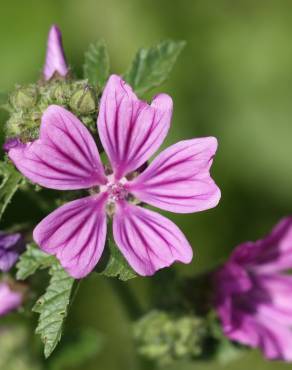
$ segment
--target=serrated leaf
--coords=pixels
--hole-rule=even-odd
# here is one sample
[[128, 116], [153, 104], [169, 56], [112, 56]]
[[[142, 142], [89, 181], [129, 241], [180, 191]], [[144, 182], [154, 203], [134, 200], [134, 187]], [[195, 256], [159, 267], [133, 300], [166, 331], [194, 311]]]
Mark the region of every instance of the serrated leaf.
[[103, 87], [109, 75], [109, 57], [105, 43], [103, 40], [100, 40], [95, 43], [90, 45], [88, 50], [85, 54], [85, 61], [83, 69], [84, 69], [84, 76], [93, 86], [97, 86], [101, 88]]
[[36, 330], [36, 334], [39, 334], [44, 344], [44, 354], [47, 359], [55, 349], [61, 338], [64, 321], [67, 315], [71, 296], [75, 280], [67, 274], [67, 272], [57, 263], [52, 265], [49, 271], [51, 278], [48, 286], [44, 295], [40, 297], [33, 308], [33, 311], [40, 314]]
[[65, 337], [65, 343], [61, 345], [57, 352], [51, 360], [49, 365], [49, 369], [53, 370], [74, 369], [81, 366], [85, 364], [85, 362], [96, 356], [103, 348], [104, 340], [103, 335], [95, 330], [88, 329], [81, 332], [74, 336], [71, 335], [67, 343]]
[[38, 247], [32, 243], [27, 245], [27, 249], [20, 257], [18, 262], [16, 266], [17, 268], [17, 273], [16, 278], [19, 280], [24, 280], [33, 274], [39, 269], [48, 268], [55, 261], [54, 257], [45, 253]]
[[4, 161], [0, 162], [0, 176], [2, 177], [2, 181], [0, 187], [0, 221], [7, 206], [11, 200], [13, 196], [20, 186], [23, 181], [22, 175], [15, 169], [13, 165]]
[[111, 238], [109, 238], [101, 260], [98, 264], [96, 270], [99, 273], [108, 277], [116, 277], [123, 281], [126, 281], [133, 278], [137, 276], [131, 268]]
[[178, 57], [185, 45], [185, 41], [166, 40], [150, 48], [146, 48], [140, 49], [137, 53], [131, 66], [124, 76], [125, 80], [130, 84], [138, 95], [142, 95], [151, 89], [160, 85], [167, 79]]

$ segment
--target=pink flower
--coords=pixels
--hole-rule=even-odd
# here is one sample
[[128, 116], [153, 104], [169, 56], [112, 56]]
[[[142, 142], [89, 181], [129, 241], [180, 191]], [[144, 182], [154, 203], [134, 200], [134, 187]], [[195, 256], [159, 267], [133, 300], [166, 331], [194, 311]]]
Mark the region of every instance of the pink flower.
[[172, 99], [164, 94], [157, 95], [149, 105], [138, 99], [130, 87], [120, 77], [112, 75], [107, 83], [101, 100], [97, 125], [101, 141], [110, 161], [112, 172], [106, 171], [103, 166], [95, 143], [85, 126], [70, 112], [58, 106], [50, 106], [43, 115], [39, 140], [10, 149], [9, 156], [19, 170], [32, 181], [44, 187], [63, 190], [89, 189], [91, 195], [71, 202], [59, 208], [43, 220], [35, 229], [33, 234], [35, 240], [45, 252], [56, 255], [65, 269], [75, 278], [84, 277], [93, 270], [99, 260], [104, 248], [107, 228], [106, 215], [114, 209], [113, 222], [113, 233], [116, 244], [134, 270], [141, 275], [152, 275], [159, 269], [170, 265], [175, 261], [189, 263], [192, 258], [192, 248], [178, 227], [169, 220], [157, 213], [134, 204], [134, 198], [165, 210], [182, 213], [198, 212], [216, 206], [220, 197], [220, 191], [210, 177], [209, 171], [217, 146], [217, 141], [213, 137], [182, 141], [162, 151], [142, 174], [135, 173], [154, 153], [162, 143], [169, 129], [172, 113]]
[[12, 290], [9, 285], [5, 282], [0, 282], [0, 316], [3, 316], [16, 309], [21, 306], [23, 299], [23, 294], [19, 292], [15, 291]]
[[0, 271], [6, 272], [10, 270], [14, 266], [18, 259], [20, 254], [25, 250], [25, 244], [21, 234], [17, 233], [11, 234], [0, 231]]
[[49, 80], [56, 74], [60, 76], [65, 77], [68, 73], [68, 67], [66, 61], [62, 44], [62, 37], [61, 32], [57, 26], [53, 25], [49, 31], [47, 47], [46, 59], [44, 68], [43, 73], [45, 80]]
[[259, 347], [268, 359], [277, 359], [292, 361], [292, 303], [291, 299], [292, 293], [292, 276], [283, 273], [292, 267], [292, 217], [282, 220], [266, 238], [253, 242], [247, 242], [238, 246], [232, 254], [229, 260], [215, 275], [214, 281], [216, 290], [216, 298], [215, 303], [217, 311], [221, 320], [224, 333], [230, 339], [252, 347]]

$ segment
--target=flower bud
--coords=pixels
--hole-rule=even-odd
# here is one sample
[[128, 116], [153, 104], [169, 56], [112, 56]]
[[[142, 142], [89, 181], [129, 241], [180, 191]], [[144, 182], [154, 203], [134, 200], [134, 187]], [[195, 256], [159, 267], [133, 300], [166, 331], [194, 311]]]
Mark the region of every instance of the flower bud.
[[51, 79], [55, 76], [60, 77], [64, 77], [68, 74], [69, 70], [67, 65], [62, 43], [62, 37], [61, 32], [57, 26], [53, 25], [50, 30], [48, 38], [47, 47], [46, 59], [44, 68], [43, 73], [44, 79], [47, 81]]
[[18, 87], [14, 93], [10, 96], [10, 101], [14, 109], [18, 111], [19, 110], [26, 110], [30, 109], [36, 105], [38, 95], [37, 90], [34, 86], [31, 85], [27, 87]]
[[86, 115], [95, 112], [96, 108], [96, 98], [92, 89], [87, 86], [83, 86], [85, 87], [80, 87], [72, 96], [69, 104], [73, 111], [74, 111], [80, 115]]

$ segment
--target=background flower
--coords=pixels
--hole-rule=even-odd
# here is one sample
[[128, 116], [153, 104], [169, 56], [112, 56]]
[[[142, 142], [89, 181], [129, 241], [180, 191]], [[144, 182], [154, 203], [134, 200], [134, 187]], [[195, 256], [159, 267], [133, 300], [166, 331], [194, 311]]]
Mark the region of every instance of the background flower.
[[8, 283], [2, 281], [1, 283], [0, 281], [0, 316], [3, 316], [20, 307], [22, 303], [23, 299], [23, 294], [20, 292], [12, 290]]
[[228, 261], [214, 276], [214, 281], [216, 292], [215, 305], [222, 323], [222, 327], [225, 334], [230, 339], [252, 347], [260, 347], [267, 359], [278, 359], [292, 362], [292, 303], [291, 299], [292, 289], [292, 276], [284, 273], [292, 267], [292, 218], [288, 217], [280, 222], [267, 237], [256, 242], [247, 242], [238, 246], [232, 254]]
[[0, 271], [6, 272], [11, 269], [18, 259], [19, 255], [23, 252], [25, 248], [25, 244], [21, 234], [18, 233], [12, 234], [0, 232]]

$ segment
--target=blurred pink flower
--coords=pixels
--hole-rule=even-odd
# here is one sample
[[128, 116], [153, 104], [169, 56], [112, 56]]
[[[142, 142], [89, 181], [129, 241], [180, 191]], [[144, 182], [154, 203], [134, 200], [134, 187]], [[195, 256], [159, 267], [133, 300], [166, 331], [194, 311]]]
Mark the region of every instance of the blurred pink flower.
[[113, 214], [113, 235], [117, 245], [133, 269], [140, 275], [152, 275], [159, 269], [170, 265], [175, 261], [189, 263], [192, 258], [192, 248], [178, 227], [168, 219], [152, 211], [133, 204], [134, 198], [165, 210], [181, 213], [197, 212], [216, 206], [220, 198], [220, 191], [210, 176], [209, 170], [217, 148], [217, 140], [211, 137], [182, 141], [161, 152], [145, 171], [140, 174], [133, 172], [142, 166], [159, 148], [167, 134], [172, 116], [172, 100], [168, 95], [162, 94], [156, 96], [150, 105], [138, 99], [130, 87], [118, 76], [112, 75], [107, 83], [101, 100], [97, 125], [101, 141], [110, 161], [112, 172], [106, 171], [103, 166], [94, 140], [84, 125], [70, 112], [58, 106], [50, 106], [43, 115], [39, 139], [25, 145], [20, 145], [9, 150], [9, 156], [19, 170], [32, 181], [44, 187], [63, 190], [90, 189], [90, 196], [70, 202], [59, 208], [44, 219], [34, 230], [34, 239], [46, 253], [56, 255], [65, 269], [75, 278], [82, 278], [94, 269], [104, 249], [106, 237], [106, 212]]
[[47, 46], [46, 59], [44, 68], [43, 73], [45, 80], [50, 80], [55, 74], [64, 77], [68, 74], [68, 68], [65, 57], [62, 42], [62, 37], [61, 32], [57, 26], [53, 25], [49, 32]]
[[20, 292], [12, 290], [8, 284], [8, 283], [4, 282], [0, 282], [0, 316], [3, 316], [14, 310], [15, 310], [21, 306], [23, 299], [23, 294]]
[[225, 335], [232, 340], [236, 341], [248, 346], [260, 348], [268, 359], [292, 360], [292, 276], [284, 273], [287, 270], [292, 268], [292, 217], [281, 220], [268, 236], [255, 242], [247, 242], [240, 245], [235, 249], [228, 261], [215, 275], [214, 280], [216, 291], [215, 305], [220, 318]]
[[14, 265], [17, 261], [19, 256], [25, 249], [25, 244], [21, 234], [17, 233], [11, 234], [12, 233], [7, 233], [0, 231], [0, 271], [8, 272]]

